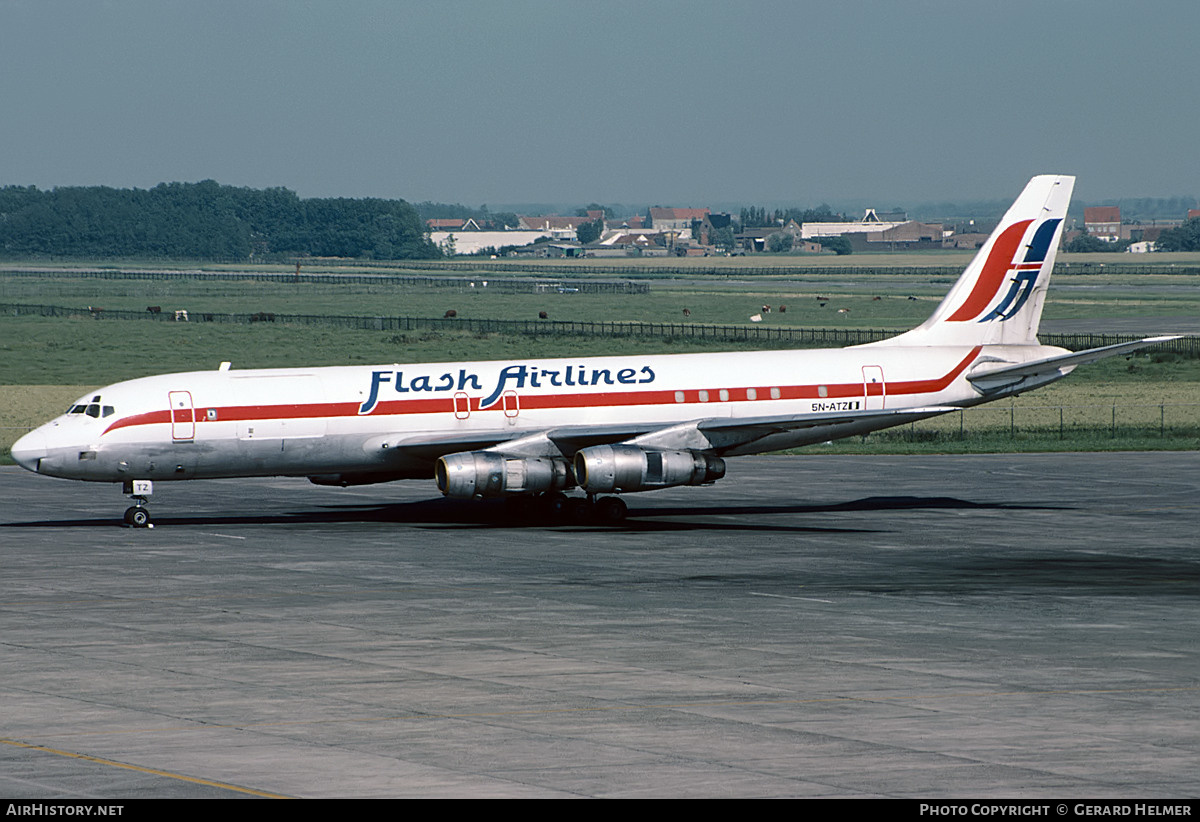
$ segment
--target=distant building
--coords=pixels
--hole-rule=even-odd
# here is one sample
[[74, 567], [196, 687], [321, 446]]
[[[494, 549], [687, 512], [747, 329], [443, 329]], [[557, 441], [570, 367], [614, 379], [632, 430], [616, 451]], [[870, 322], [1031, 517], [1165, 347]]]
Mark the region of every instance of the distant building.
[[491, 249], [498, 250], [505, 247], [523, 246], [532, 243], [539, 238], [548, 236], [548, 232], [515, 230], [509, 231], [432, 231], [429, 238], [445, 252], [453, 251], [456, 255], [472, 254]]
[[707, 213], [700, 221], [699, 235], [697, 239], [704, 245], [714, 244], [719, 232], [729, 228], [732, 232], [733, 220], [731, 213]]
[[737, 247], [749, 252], [762, 252], [770, 249], [770, 238], [777, 234], [790, 236], [792, 250], [820, 251], [820, 244], [816, 242], [805, 242], [801, 236], [802, 232], [801, 226], [794, 220], [789, 220], [786, 224], [773, 226], [748, 228], [735, 236], [735, 243]]
[[872, 208], [868, 208], [861, 222], [874, 222], [903, 223], [908, 221], [907, 215], [905, 211], [881, 212]]
[[868, 231], [865, 235], [855, 234], [851, 236], [852, 248], [860, 251], [857, 241], [860, 237], [866, 239], [860, 250], [884, 250], [892, 251], [937, 249], [943, 247], [943, 228], [941, 224], [932, 224], [913, 221], [907, 221], [897, 225], [877, 231]]
[[976, 232], [964, 232], [962, 233], [955, 233], [943, 239], [943, 247], [947, 248], [971, 250], [977, 250], [983, 246], [989, 236], [988, 234]]
[[[885, 231], [907, 223], [905, 212], [881, 213], [872, 208], [867, 208], [861, 220], [854, 222], [806, 222], [802, 228], [802, 238], [807, 239], [838, 236], [850, 234]], [[900, 218], [884, 220], [882, 216]]]
[[656, 245], [663, 245], [663, 235], [655, 232], [620, 229], [608, 232], [600, 242], [600, 245], [613, 247], [646, 249]]
[[574, 237], [579, 225], [590, 221], [590, 217], [566, 217], [555, 215], [531, 216], [520, 215], [519, 220], [519, 228], [523, 230], [544, 231], [555, 237]]
[[649, 211], [651, 227], [659, 231], [690, 231], [693, 222], [702, 220], [710, 214], [709, 208], [666, 208], [652, 207]]
[[1115, 206], [1104, 206], [1102, 207], [1086, 207], [1084, 213], [1084, 223], [1088, 234], [1107, 242], [1116, 242], [1121, 239], [1121, 217], [1120, 208]]
[[489, 231], [504, 230], [504, 226], [496, 224], [489, 220], [478, 221], [473, 218], [462, 219], [458, 218], [431, 218], [426, 221], [430, 231], [436, 232], [449, 231]]

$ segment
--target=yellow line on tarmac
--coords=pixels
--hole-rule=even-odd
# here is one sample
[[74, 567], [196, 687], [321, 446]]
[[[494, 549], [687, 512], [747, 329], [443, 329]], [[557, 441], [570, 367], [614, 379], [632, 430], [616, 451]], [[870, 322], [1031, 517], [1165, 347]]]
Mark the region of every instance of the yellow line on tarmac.
[[27, 749], [143, 773], [160, 776], [190, 783], [224, 789], [260, 797], [284, 799], [289, 797], [216, 781], [191, 777], [163, 770], [143, 767], [94, 756], [65, 751], [4, 738], [0, 738], [0, 743], [14, 747]]

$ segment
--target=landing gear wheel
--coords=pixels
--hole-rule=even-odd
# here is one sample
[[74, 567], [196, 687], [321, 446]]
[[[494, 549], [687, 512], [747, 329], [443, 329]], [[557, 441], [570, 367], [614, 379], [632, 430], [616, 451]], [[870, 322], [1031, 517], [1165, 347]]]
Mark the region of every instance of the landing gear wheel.
[[565, 521], [572, 523], [581, 524], [589, 522], [592, 516], [592, 507], [587, 500], [572, 498], [568, 498], [565, 513]]
[[149, 527], [151, 518], [147, 508], [140, 506], [134, 506], [127, 509], [124, 513], [124, 522], [132, 527], [139, 528], [144, 528]]
[[627, 505], [618, 497], [604, 497], [596, 501], [594, 508], [594, 515], [597, 522], [611, 524], [619, 523], [625, 520], [627, 513]]
[[570, 506], [571, 499], [561, 492], [554, 491], [545, 493], [540, 498], [545, 513], [548, 518], [553, 521], [563, 520], [567, 518]]

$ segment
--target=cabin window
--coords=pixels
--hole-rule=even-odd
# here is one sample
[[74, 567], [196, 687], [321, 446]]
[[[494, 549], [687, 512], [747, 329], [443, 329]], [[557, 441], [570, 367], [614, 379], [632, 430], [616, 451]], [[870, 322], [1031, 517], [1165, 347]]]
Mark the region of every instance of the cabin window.
[[725, 389], [721, 389], [719, 392], [719, 397], [720, 401], [725, 402], [729, 401], [729, 391]]
[[781, 389], [778, 387], [772, 387], [770, 390], [770, 395], [771, 399], [781, 399]]
[[828, 388], [824, 385], [820, 385], [818, 388], [818, 397], [824, 398], [828, 396]]
[[675, 391], [675, 401], [678, 403], [685, 403], [685, 395], [683, 391]]
[[748, 400], [757, 400], [757, 392], [755, 388], [748, 388], [746, 392], [746, 396]]
[[707, 390], [700, 390], [698, 393], [700, 402], [709, 402], [709, 394]]

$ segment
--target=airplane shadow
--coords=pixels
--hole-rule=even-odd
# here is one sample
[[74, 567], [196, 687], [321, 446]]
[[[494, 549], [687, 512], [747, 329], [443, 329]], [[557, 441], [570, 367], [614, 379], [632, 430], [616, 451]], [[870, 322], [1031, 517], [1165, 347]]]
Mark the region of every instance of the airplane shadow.
[[[154, 521], [157, 527], [240, 525], [296, 525], [389, 523], [439, 529], [517, 529], [546, 528], [604, 532], [707, 531], [839, 533], [879, 533], [882, 529], [836, 527], [801, 524], [771, 523], [765, 517], [788, 515], [808, 516], [828, 513], [937, 510], [1065, 510], [1056, 506], [979, 503], [948, 497], [883, 496], [830, 504], [769, 504], [630, 508], [626, 521], [603, 525], [588, 521], [554, 520], [534, 514], [516, 512], [502, 500], [454, 501], [439, 498], [406, 503], [323, 505], [316, 509], [265, 514], [160, 515], [156, 509]], [[123, 527], [117, 511], [112, 518], [61, 519], [0, 523], [0, 527]]]

